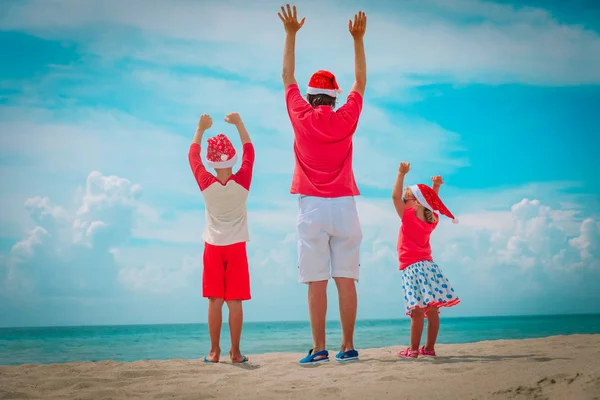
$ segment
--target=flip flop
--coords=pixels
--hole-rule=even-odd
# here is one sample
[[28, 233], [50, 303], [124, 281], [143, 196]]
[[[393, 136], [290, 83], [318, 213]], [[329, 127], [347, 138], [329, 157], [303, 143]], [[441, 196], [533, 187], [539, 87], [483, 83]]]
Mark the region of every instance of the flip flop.
[[[298, 362], [301, 364], [313, 363], [324, 362], [328, 362], [329, 360], [329, 354], [327, 350], [323, 350], [313, 354], [314, 349], [310, 349], [307, 355]], [[323, 357], [324, 358], [319, 358], [319, 357]]]
[[354, 349], [345, 352], [341, 351], [336, 355], [335, 360], [338, 362], [345, 362], [354, 361], [358, 360], [359, 352]]
[[435, 357], [436, 355], [435, 350], [430, 350], [432, 351], [426, 350], [425, 351], [425, 346], [422, 346], [419, 350], [419, 354], [424, 355], [422, 356], [426, 356]]
[[232, 360], [232, 364], [242, 364], [248, 362], [248, 358], [245, 356], [244, 355], [242, 361], [237, 362], [233, 362]]
[[410, 347], [405, 350], [400, 351], [395, 354], [399, 357], [404, 358], [417, 358], [419, 354], [419, 351], [417, 350], [411, 350]]
[[217, 363], [220, 361], [211, 361], [206, 358], [208, 357], [204, 357], [203, 362], [207, 364]]

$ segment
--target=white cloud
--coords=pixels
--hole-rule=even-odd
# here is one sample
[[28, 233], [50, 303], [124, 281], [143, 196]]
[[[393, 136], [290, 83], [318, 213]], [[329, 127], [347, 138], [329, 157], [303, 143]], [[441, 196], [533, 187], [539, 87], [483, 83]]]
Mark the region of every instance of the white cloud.
[[[503, 239], [502, 247], [498, 249], [496, 263], [517, 265], [526, 269], [541, 265], [545, 268], [569, 268], [569, 265], [555, 265], [555, 256], [560, 250], [567, 248], [567, 236], [559, 222], [555, 221], [550, 208], [541, 205], [539, 200], [524, 199], [511, 207], [512, 229]], [[497, 239], [497, 244], [502, 242]]]
[[189, 288], [190, 284], [190, 279], [197, 277], [197, 272], [201, 270], [203, 260], [199, 257], [193, 257], [185, 255], [179, 264], [170, 265], [158, 264], [153, 262], [149, 262], [140, 267], [133, 267], [129, 266], [120, 269], [118, 279], [125, 287], [138, 291], [165, 294], [173, 294], [180, 290]]
[[[223, 70], [234, 68], [251, 79], [242, 81], [201, 77], [181, 71], [177, 73], [137, 64], [128, 64], [127, 82], [146, 88], [158, 99], [145, 109], [147, 113], [163, 112], [170, 128], [147, 123], [142, 115], [133, 116], [113, 110], [88, 109], [71, 104], [63, 111], [31, 108], [32, 104], [47, 106], [37, 93], [40, 85], [48, 90], [65, 79], [86, 78], [85, 66], [56, 70], [35, 83], [28, 83], [19, 101], [23, 108], [3, 107], [1, 129], [12, 134], [0, 136], [3, 152], [23, 155], [29, 163], [47, 166], [41, 174], [38, 168], [2, 167], [0, 174], [11, 190], [25, 196], [33, 189], [54, 190], [52, 198], [64, 200], [65, 187], [50, 188], [45, 174], [72, 174], [71, 180], [82, 178], [75, 171], [103, 170], [126, 175], [144, 186], [150, 202], [156, 205], [165, 198], [158, 193], [176, 194], [192, 200], [198, 197], [185, 157], [191, 131], [199, 112], [211, 112], [215, 117], [215, 133], [220, 130], [235, 135], [218, 117], [232, 108], [242, 113], [257, 145], [256, 176], [279, 175], [266, 190], [287, 193], [293, 164], [291, 128], [285, 111], [279, 80], [282, 32], [275, 14], [279, 5], [261, 3], [248, 13], [245, 4], [194, 3], [186, 2], [176, 8], [169, 2], [154, 2], [140, 14], [135, 3], [104, 2], [85, 7], [77, 2], [57, 1], [20, 3], [9, 9], [0, 23], [4, 28], [23, 29], [40, 36], [71, 40], [76, 36], [85, 50], [97, 52], [108, 59], [94, 59], [94, 68], [110, 66], [118, 58], [136, 59], [136, 52], [148, 52], [171, 66], [184, 65], [190, 57]], [[370, 10], [369, 83], [378, 93], [396, 94], [397, 88], [425, 84], [448, 78], [491, 82], [512, 75], [531, 83], [525, 72], [508, 69], [495, 73], [496, 68], [513, 59], [536, 71], [535, 79], [552, 81], [543, 68], [560, 68], [556, 62], [548, 63], [536, 38], [555, 35], [570, 50], [582, 34], [588, 49], [593, 49], [598, 38], [592, 33], [580, 31], [580, 27], [562, 26], [543, 10], [514, 8], [478, 2], [429, 2], [398, 13], [399, 20], [374, 8]], [[356, 177], [361, 187], [372, 186], [383, 189], [391, 187], [398, 162], [418, 154], [420, 164], [446, 175], [469, 164], [458, 134], [448, 131], [432, 122], [396, 113], [391, 114], [374, 105], [369, 90], [356, 139], [355, 152]], [[301, 12], [309, 16], [309, 23], [299, 38], [299, 80], [305, 81], [320, 60], [326, 60], [333, 47], [340, 53], [331, 66], [340, 71], [340, 80], [349, 87], [352, 77], [352, 52], [345, 24], [331, 27], [329, 44], [314, 39], [320, 32], [309, 26], [322, 26], [332, 15], [345, 16], [339, 5], [331, 3], [325, 6], [300, 5]], [[2, 194], [2, 208], [16, 211], [3, 219], [12, 218], [11, 236], [17, 233], [18, 204], [14, 195]], [[65, 91], [74, 98], [100, 90], [95, 79], [88, 83], [83, 79]], [[471, 15], [493, 17], [491, 22], [461, 25], [449, 15], [468, 10]], [[226, 29], [214, 17], [224, 15], [235, 21], [236, 30]], [[377, 36], [392, 35], [397, 38], [390, 47], [377, 45]], [[184, 49], [184, 59], [161, 53], [162, 49]], [[515, 27], [540, 31], [516, 39]], [[588, 79], [587, 75], [569, 70], [564, 79]], [[429, 176], [415, 163], [413, 176], [424, 180]], [[503, 43], [507, 46], [491, 46], [479, 42], [485, 38]], [[594, 58], [567, 65], [594, 65]], [[594, 51], [586, 51], [573, 57], [593, 57]], [[136, 234], [148, 238], [147, 230], [136, 229]], [[107, 86], [113, 90], [118, 87], [118, 78]], [[300, 52], [311, 50], [312, 57], [301, 57]], [[245, 27], [249, 28], [247, 36], [236, 34]], [[132, 35], [131, 27], [142, 30], [139, 35]], [[265, 76], [255, 76], [255, 69], [260, 69]], [[92, 27], [84, 36], [78, 30]], [[515, 49], [525, 54], [510, 56]], [[112, 24], [110, 30], [103, 28], [103, 23]]]
[[66, 180], [51, 180], [52, 176], [59, 175], [72, 182], [85, 177], [81, 171], [99, 170], [122, 174], [130, 177], [148, 189], [147, 196], [160, 191], [178, 195], [194, 195], [198, 193], [188, 164], [187, 155], [195, 123], [195, 115], [188, 121], [192, 134], [183, 136], [173, 133], [170, 129], [157, 126], [116, 110], [98, 110], [73, 106], [63, 110], [56, 110], [51, 113], [41, 108], [5, 107], [0, 108], [0, 130], [6, 134], [0, 135], [1, 153], [7, 157], [18, 155], [23, 162], [16, 166], [7, 165], [0, 168], [0, 176], [13, 193], [2, 193], [2, 197], [11, 202], [13, 210], [18, 199], [14, 192], [24, 197], [34, 191], [50, 192], [62, 201], [72, 201], [64, 195], [72, 188], [59, 185]]
[[[587, 257], [587, 253], [581, 249], [596, 249], [600, 242], [598, 231], [598, 222], [593, 218], [588, 218], [582, 221], [577, 215], [573, 214], [567, 219], [563, 210], [556, 210], [544, 205], [538, 200], [524, 199], [510, 207], [511, 211], [497, 212], [490, 214], [477, 214], [461, 216], [459, 225], [454, 226], [442, 225], [440, 235], [434, 239], [436, 244], [446, 251], [441, 258], [446, 262], [455, 262], [453, 259], [467, 257], [479, 268], [502, 268], [507, 265], [514, 266], [523, 270], [537, 268], [535, 273], [552, 274], [558, 271], [564, 272], [579, 268], [592, 270], [598, 268], [597, 257]], [[575, 256], [568, 260], [563, 258], [562, 254], [571, 254]], [[573, 226], [578, 227], [574, 232]]]
[[[369, 26], [366, 38], [369, 70], [372, 77], [389, 83], [383, 86], [373, 85], [378, 94], [387, 96], [421, 81], [496, 83], [517, 82], [546, 85], [597, 83], [600, 79], [600, 38], [594, 31], [585, 30], [582, 26], [565, 24], [543, 9], [473, 1], [454, 0], [449, 2], [431, 1], [381, 6], [375, 2], [364, 9], [369, 17]], [[266, 80], [279, 76], [283, 30], [276, 14], [281, 4], [275, 1], [251, 5], [240, 3], [155, 1], [150, 5], [135, 1], [125, 3], [113, 1], [90, 4], [65, 0], [24, 2], [10, 7], [0, 20], [3, 29], [22, 29], [46, 37], [73, 40], [76, 34], [91, 52], [113, 59], [127, 58], [164, 64], [201, 65]], [[326, 5], [298, 4], [300, 15], [307, 17], [307, 23], [298, 36], [298, 73], [304, 83], [312, 70], [324, 68], [337, 72], [344, 87], [350, 87], [352, 75], [352, 46], [346, 22], [357, 10], [342, 2], [331, 2]], [[81, 29], [108, 26], [112, 28], [101, 35], [82, 34]], [[322, 27], [327, 27], [327, 40], [322, 40]], [[332, 48], [337, 56], [331, 57]]]
[[122, 283], [128, 288], [153, 292], [169, 292], [189, 284], [189, 277], [198, 270], [199, 265], [196, 259], [184, 256], [181, 262], [157, 265], [148, 259], [138, 260], [135, 265], [119, 263], [119, 249], [128, 245], [140, 214], [145, 208], [139, 201], [141, 187], [124, 178], [93, 171], [88, 175], [83, 193], [79, 199], [78, 206], [71, 210], [56, 206], [46, 197], [27, 198], [25, 206], [35, 226], [24, 239], [16, 243], [2, 260], [2, 293], [19, 297], [23, 295], [57, 296], [103, 297], [120, 296], [124, 293], [118, 282]]
[[[537, 200], [523, 199], [505, 211], [463, 213], [459, 215], [460, 222], [457, 226], [444, 218], [432, 236], [433, 257], [446, 273], [464, 301], [463, 307], [458, 312], [487, 315], [497, 313], [517, 312], [518, 304], [505, 305], [520, 300], [529, 304], [523, 310], [532, 309], [536, 312], [569, 312], [568, 303], [574, 301], [585, 301], [600, 297], [583, 288], [600, 276], [600, 260], [598, 252], [600, 241], [598, 218], [588, 217], [582, 221], [580, 215], [572, 214], [567, 218], [564, 210], [551, 209]], [[389, 200], [384, 202], [371, 199], [360, 199], [359, 210], [365, 238], [362, 248], [362, 266], [361, 293], [365, 296], [379, 296], [383, 293], [396, 293], [399, 283], [396, 243], [400, 222]], [[550, 293], [554, 296], [554, 309], [545, 304]], [[591, 302], [586, 311], [598, 310]]]
[[587, 218], [582, 223], [580, 227], [580, 235], [576, 237], [569, 239], [569, 245], [573, 248], [579, 251], [580, 262], [578, 266], [592, 266], [596, 268], [600, 268], [600, 241], [598, 240], [600, 236], [600, 231], [598, 223], [593, 218]]
[[[57, 110], [49, 114], [46, 110], [6, 107], [1, 112], [0, 129], [11, 134], [0, 136], [3, 154], [20, 154], [31, 166], [51, 165], [40, 173], [39, 168], [0, 169], [0, 173], [14, 189], [42, 188], [49, 191], [48, 180], [43, 177], [44, 172], [69, 174], [95, 169], [116, 172], [131, 177], [148, 189], [147, 195], [152, 196], [160, 191], [198, 199], [198, 193], [187, 162], [187, 154], [191, 133], [184, 135], [173, 128], [164, 128], [119, 111], [103, 111], [71, 106], [64, 110]], [[287, 193], [294, 164], [293, 149], [293, 135], [281, 93], [255, 84], [240, 84], [230, 81], [212, 78], [198, 78], [186, 73], [178, 75], [141, 70], [142, 83], [152, 86], [159, 101], [174, 101], [178, 111], [168, 117], [173, 125], [189, 126], [184, 132], [192, 132], [199, 111], [213, 114], [214, 126], [209, 135], [224, 132], [235, 140], [237, 132], [219, 118], [228, 110], [235, 110], [241, 113], [251, 134], [257, 150], [255, 174], [269, 180], [278, 192]], [[399, 160], [419, 153], [419, 164], [446, 174], [468, 165], [459, 135], [426, 120], [396, 114], [392, 115], [366, 101], [355, 140], [355, 174], [360, 187], [390, 188], [392, 184]], [[420, 177], [419, 165], [414, 165], [414, 175]], [[203, 88], [202, 93], [215, 93], [210, 96], [200, 95], [197, 88]], [[66, 192], [64, 188], [54, 196], [60, 196]], [[275, 175], [281, 177], [278, 181], [270, 178]], [[17, 133], [30, 132], [25, 136]]]
[[[23, 84], [17, 107], [3, 106], [0, 112], [0, 143], [3, 157], [18, 154], [24, 164], [1, 166], [0, 177], [8, 190], [1, 197], [3, 235], [14, 237], [27, 228], [27, 236], [0, 258], [0, 275], [6, 291], [79, 296], [117, 296], [123, 292], [163, 294], [198, 290], [203, 223], [202, 199], [188, 167], [187, 150], [199, 112], [213, 112], [215, 132], [236, 133], [218, 117], [231, 109], [242, 113], [256, 145], [257, 157], [249, 215], [252, 239], [249, 245], [256, 307], [270, 306], [272, 290], [285, 297], [303, 288], [296, 284], [295, 201], [288, 193], [293, 162], [292, 136], [279, 79], [283, 33], [276, 14], [279, 4], [255, 3], [249, 13], [247, 4], [208, 2], [97, 2], [90, 4], [64, 0], [19, 2], [0, 13], [1, 29], [20, 29], [42, 37], [78, 42], [84, 56], [83, 65], [60, 67], [40, 79]], [[445, 175], [470, 164], [458, 135], [432, 122], [385, 110], [372, 99], [386, 95], [386, 102], [414, 101], [422, 95], [412, 89], [435, 82], [498, 84], [509, 82], [548, 85], [600, 82], [600, 41], [597, 34], [576, 26], [562, 24], [544, 10], [459, 0], [451, 2], [416, 2], [410, 6], [395, 4], [393, 10], [366, 9], [370, 23], [366, 41], [370, 81], [355, 143], [355, 171], [360, 187], [391, 188], [399, 160], [414, 160], [411, 181], [427, 181], [432, 169]], [[486, 191], [443, 188], [461, 224], [442, 224], [434, 236], [434, 255], [464, 291], [467, 304], [489, 297], [501, 302], [514, 272], [518, 288], [539, 289], [535, 274], [556, 284], [566, 273], [574, 286], [598, 270], [598, 217], [588, 218], [598, 201], [565, 194], [577, 184], [556, 182], [513, 188], [493, 188]], [[330, 2], [325, 5], [299, 5], [308, 22], [299, 36], [297, 77], [302, 87], [314, 69], [327, 68], [336, 72], [347, 94], [352, 80], [352, 48], [344, 18], [355, 11]], [[381, 299], [381, 294], [398, 291], [396, 244], [399, 222], [390, 201], [360, 197], [358, 204], [364, 235], [361, 294], [391, 306], [401, 299]], [[143, 90], [143, 105], [136, 104], [135, 117], [118, 110], [81, 107], [75, 100], [118, 89], [121, 81]], [[168, 71], [164, 67], [192, 66], [212, 67], [225, 78], [195, 77], [196, 69]], [[72, 196], [73, 182], [80, 182], [90, 170], [108, 171], [109, 175], [91, 174], [81, 192]], [[111, 80], [99, 83], [86, 67], [111, 70]], [[64, 80], [79, 83], [60, 90], [67, 100], [61, 101], [54, 90]], [[390, 316], [389, 312], [368, 307], [368, 316]], [[139, 201], [140, 189], [131, 182], [143, 185], [145, 205]], [[127, 59], [127, 73], [115, 67]], [[23, 221], [23, 199], [26, 203], [28, 221]], [[546, 201], [540, 202], [521, 198], [533, 196]], [[340, 25], [331, 24], [331, 17], [340, 18]], [[328, 41], [321, 40], [326, 25]], [[136, 249], [135, 240], [147, 244]], [[93, 66], [84, 58], [92, 54]]]
[[88, 175], [85, 192], [81, 205], [77, 211], [73, 223], [74, 243], [91, 247], [109, 249], [124, 242], [131, 233], [134, 215], [133, 211], [137, 208], [137, 201], [142, 189], [139, 185], [132, 185], [129, 180], [115, 176], [103, 176], [99, 171], [94, 171]]
[[[125, 299], [129, 295], [159, 296], [164, 299], [175, 292], [180, 296], [199, 295], [201, 274], [201, 234], [203, 218], [200, 212], [182, 213], [165, 223], [164, 210], [156, 211], [140, 202], [140, 187], [125, 178], [92, 172], [89, 176], [74, 208], [57, 207], [46, 198], [32, 198], [25, 202], [35, 226], [26, 238], [15, 244], [10, 253], [2, 256], [0, 267], [3, 295], [10, 296], [14, 308], [20, 305], [15, 299], [29, 300], [61, 297], [77, 299]], [[486, 314], [507, 311], [501, 307], [512, 298], [520, 296], [530, 302], [550, 290], [556, 290], [558, 299], [579, 294], [581, 287], [600, 274], [599, 253], [600, 237], [596, 217], [589, 216], [582, 221], [579, 214], [549, 207], [536, 200], [523, 199], [503, 211], [460, 213], [461, 224], [454, 225], [444, 219], [432, 238], [435, 259], [447, 273], [464, 301], [467, 314]], [[292, 320], [302, 314], [304, 286], [297, 284], [295, 229], [296, 209], [294, 201], [275, 202], [249, 212], [251, 239], [248, 246], [252, 278], [253, 298], [248, 313], [249, 319], [263, 319], [274, 295], [291, 303], [278, 305], [282, 310], [293, 304]], [[396, 294], [400, 275], [397, 268], [396, 240], [400, 223], [389, 201], [360, 197], [357, 202], [364, 236], [360, 287], [362, 317], [388, 317], [402, 301]], [[137, 228], [150, 239], [160, 240], [157, 245], [138, 247], [130, 242]], [[191, 238], [181, 243], [169, 236]], [[145, 301], [138, 297], [139, 307]]]

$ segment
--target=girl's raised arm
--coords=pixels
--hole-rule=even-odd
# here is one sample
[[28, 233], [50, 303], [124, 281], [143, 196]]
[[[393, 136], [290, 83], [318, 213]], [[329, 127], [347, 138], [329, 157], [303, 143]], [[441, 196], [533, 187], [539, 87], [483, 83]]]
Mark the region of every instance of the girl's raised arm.
[[400, 218], [402, 218], [404, 213], [405, 205], [403, 198], [404, 176], [409, 172], [410, 168], [410, 162], [401, 162], [393, 189], [392, 194], [392, 199], [396, 210]]
[[444, 184], [442, 177], [443, 176], [433, 176], [431, 177], [432, 183], [432, 189], [437, 193], [435, 194], [439, 193], [440, 186], [443, 184]]

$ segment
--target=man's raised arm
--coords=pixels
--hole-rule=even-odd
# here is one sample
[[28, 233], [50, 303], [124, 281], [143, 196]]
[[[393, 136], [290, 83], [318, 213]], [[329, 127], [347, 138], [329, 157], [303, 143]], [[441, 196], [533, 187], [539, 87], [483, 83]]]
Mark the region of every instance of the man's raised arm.
[[357, 91], [362, 97], [365, 91], [367, 75], [366, 70], [366, 60], [363, 37], [366, 31], [367, 18], [364, 12], [360, 11], [354, 17], [354, 21], [350, 20], [349, 23], [349, 30], [354, 40], [355, 72], [355, 81], [352, 87], [351, 91]]
[[291, 7], [287, 4], [287, 10], [282, 5], [281, 12], [277, 14], [283, 23], [286, 34], [284, 47], [283, 58], [282, 78], [285, 90], [290, 85], [297, 83], [294, 76], [295, 70], [295, 46], [296, 34], [303, 25], [305, 21], [305, 17], [299, 22], [297, 19], [297, 13], [296, 6]]

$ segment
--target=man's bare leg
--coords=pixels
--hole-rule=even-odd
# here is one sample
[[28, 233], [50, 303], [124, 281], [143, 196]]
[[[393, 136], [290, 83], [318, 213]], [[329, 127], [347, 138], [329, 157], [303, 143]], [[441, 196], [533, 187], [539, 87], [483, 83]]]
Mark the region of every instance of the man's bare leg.
[[[326, 324], [327, 302], [327, 287], [328, 281], [317, 281], [308, 283], [308, 300], [310, 319], [314, 345], [313, 348], [313, 354], [326, 349]], [[322, 357], [316, 358], [321, 360]]]
[[355, 280], [351, 278], [334, 278], [338, 290], [339, 306], [340, 318], [342, 330], [342, 337], [341, 350], [344, 352], [354, 349], [353, 339], [357, 312], [357, 295], [355, 283]]

